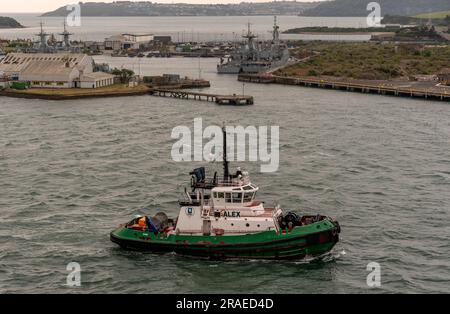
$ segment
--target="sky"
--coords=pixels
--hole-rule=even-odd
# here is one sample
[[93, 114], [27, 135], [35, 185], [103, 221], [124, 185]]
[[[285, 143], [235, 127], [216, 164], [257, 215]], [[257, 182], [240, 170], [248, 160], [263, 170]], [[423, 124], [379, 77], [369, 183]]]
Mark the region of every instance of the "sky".
[[[72, 3], [76, 3], [80, 1], [66, 0], [0, 0], [0, 13], [9, 13], [18, 12], [22, 13], [35, 12], [45, 12], [54, 10], [60, 7]], [[151, 2], [164, 3], [175, 3], [179, 2], [190, 3], [237, 3], [243, 2], [244, 0], [151, 0]], [[270, 2], [273, 0], [245, 0], [247, 2]], [[114, 2], [111, 0], [97, 0], [95, 1], [81, 1], [84, 2]], [[296, 0], [299, 2], [321, 1], [323, 0]]]

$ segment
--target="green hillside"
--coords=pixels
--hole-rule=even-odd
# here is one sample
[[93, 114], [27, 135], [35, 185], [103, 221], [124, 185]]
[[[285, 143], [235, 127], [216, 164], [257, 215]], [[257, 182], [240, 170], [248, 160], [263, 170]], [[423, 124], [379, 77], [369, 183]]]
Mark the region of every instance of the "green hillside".
[[302, 16], [319, 16], [342, 17], [366, 17], [368, 14], [367, 5], [372, 2], [380, 3], [382, 16], [390, 15], [411, 16], [428, 12], [437, 12], [450, 10], [450, 0], [375, 0], [335, 0], [333, 1], [326, 1], [320, 2], [316, 7], [303, 11]]
[[397, 44], [352, 43], [307, 42], [291, 52], [296, 58], [307, 60], [278, 70], [277, 75], [293, 77], [316, 76], [328, 76], [344, 78], [378, 80], [383, 80], [416, 75], [426, 75], [435, 74], [444, 68], [448, 67], [448, 61], [450, 57], [450, 46], [437, 46], [424, 49], [420, 45], [408, 44], [401, 45]]
[[450, 10], [446, 11], [443, 11], [427, 13], [420, 14], [415, 16], [415, 17], [425, 19], [431, 18], [434, 19], [440, 19], [445, 18], [448, 16], [450, 16]]

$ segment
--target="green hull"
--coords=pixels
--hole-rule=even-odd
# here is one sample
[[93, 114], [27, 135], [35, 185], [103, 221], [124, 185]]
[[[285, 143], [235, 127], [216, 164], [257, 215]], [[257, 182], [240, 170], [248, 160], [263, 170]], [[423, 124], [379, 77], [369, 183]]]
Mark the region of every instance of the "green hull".
[[172, 235], [168, 236], [133, 230], [123, 227], [111, 232], [111, 241], [126, 249], [154, 252], [172, 252], [182, 255], [193, 256], [214, 259], [299, 259], [309, 256], [320, 256], [330, 251], [339, 240], [340, 227], [338, 223], [326, 218], [325, 220], [305, 226], [296, 227], [289, 232], [278, 233], [274, 231], [270, 231], [254, 234], [234, 236], [204, 236]]

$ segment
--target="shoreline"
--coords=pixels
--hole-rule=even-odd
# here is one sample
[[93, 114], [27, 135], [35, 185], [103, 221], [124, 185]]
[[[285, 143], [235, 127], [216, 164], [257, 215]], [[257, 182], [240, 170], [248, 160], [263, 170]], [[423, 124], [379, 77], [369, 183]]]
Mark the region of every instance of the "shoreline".
[[127, 90], [85, 90], [75, 89], [72, 94], [66, 92], [72, 92], [68, 89], [61, 90], [39, 89], [29, 89], [25, 91], [21, 91], [9, 89], [0, 90], [0, 96], [15, 98], [30, 99], [53, 100], [69, 100], [78, 99], [101, 98], [116, 97], [137, 96], [148, 95], [151, 89], [152, 88], [142, 85], [141, 86]]

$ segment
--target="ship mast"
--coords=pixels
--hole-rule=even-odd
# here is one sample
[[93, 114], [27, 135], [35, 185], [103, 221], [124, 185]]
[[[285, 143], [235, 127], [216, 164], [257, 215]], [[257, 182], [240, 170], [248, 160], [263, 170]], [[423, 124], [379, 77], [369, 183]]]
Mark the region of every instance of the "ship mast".
[[73, 34], [67, 31], [67, 27], [66, 20], [64, 20], [64, 31], [58, 35], [64, 36], [63, 37], [63, 41], [64, 47], [69, 48], [70, 48], [70, 36], [73, 35]]
[[40, 39], [38, 43], [40, 52], [47, 52], [48, 49], [47, 38], [50, 35], [44, 31], [43, 27], [43, 23], [41, 21], [40, 26], [40, 33], [35, 35], [40, 38]]
[[252, 24], [248, 23], [248, 27], [247, 34], [242, 36], [244, 37], [243, 38], [247, 39], [247, 43], [250, 56], [250, 59], [254, 59], [255, 57], [255, 51], [256, 49], [254, 41], [257, 37], [257, 36], [252, 33], [251, 29], [251, 25]]
[[227, 158], [227, 137], [226, 128], [225, 125], [222, 129], [223, 133], [223, 158], [224, 176], [224, 180], [226, 183], [230, 179], [229, 170], [229, 162]]
[[277, 24], [277, 16], [275, 16], [274, 19], [273, 36], [273, 42], [275, 45], [279, 45], [280, 43], [280, 39], [279, 26]]

